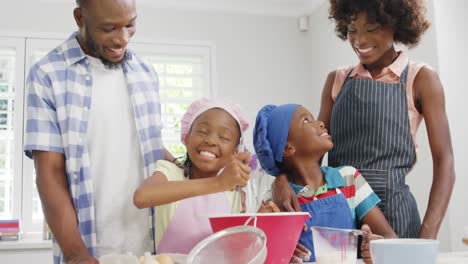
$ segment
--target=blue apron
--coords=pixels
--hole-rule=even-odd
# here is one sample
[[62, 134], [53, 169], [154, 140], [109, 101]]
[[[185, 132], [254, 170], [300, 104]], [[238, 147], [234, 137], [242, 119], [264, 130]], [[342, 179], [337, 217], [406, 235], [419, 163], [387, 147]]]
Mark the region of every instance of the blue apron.
[[332, 109], [330, 132], [335, 145], [328, 155], [328, 165], [334, 167], [346, 165], [352, 166], [359, 170], [369, 184], [382, 201], [379, 206], [397, 235], [402, 238], [417, 238], [421, 223], [416, 202], [405, 180], [406, 176], [416, 162], [416, 153], [410, 127], [406, 94], [406, 84], [408, 69], [408, 64], [400, 77], [400, 83], [388, 83], [367, 79], [353, 78], [348, 75]]
[[315, 257], [312, 234], [310, 227], [315, 226], [329, 227], [334, 228], [351, 229], [355, 228], [355, 224], [353, 221], [350, 208], [346, 199], [342, 193], [336, 188], [338, 194], [333, 196], [322, 199], [312, 201], [308, 203], [300, 205], [303, 212], [310, 212], [311, 218], [306, 223], [307, 227], [307, 231], [302, 231], [299, 242], [311, 251], [310, 261], [315, 263]]

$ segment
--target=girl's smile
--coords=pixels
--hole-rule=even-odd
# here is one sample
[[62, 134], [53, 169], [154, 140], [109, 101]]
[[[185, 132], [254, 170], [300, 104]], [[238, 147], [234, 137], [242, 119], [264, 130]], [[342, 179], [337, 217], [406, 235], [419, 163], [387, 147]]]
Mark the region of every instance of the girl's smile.
[[213, 108], [199, 115], [192, 125], [190, 132], [187, 137], [186, 142], [188, 156], [189, 156], [192, 163], [192, 172], [195, 178], [200, 176], [205, 177], [209, 177], [217, 174], [219, 170], [223, 167], [237, 150], [237, 145], [239, 144], [240, 132], [239, 126], [236, 120], [227, 112], [218, 108]]

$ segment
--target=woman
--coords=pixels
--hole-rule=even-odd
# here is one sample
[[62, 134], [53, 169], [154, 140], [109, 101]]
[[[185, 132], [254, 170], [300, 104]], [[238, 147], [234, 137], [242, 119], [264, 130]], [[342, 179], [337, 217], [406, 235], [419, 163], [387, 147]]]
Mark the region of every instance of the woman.
[[[399, 237], [436, 238], [451, 195], [455, 178], [450, 133], [446, 114], [443, 88], [437, 73], [428, 66], [409, 61], [405, 53], [396, 50], [394, 44], [399, 43], [412, 47], [416, 45], [429, 24], [424, 16], [424, 6], [420, 0], [387, 0], [381, 1], [331, 0], [330, 17], [336, 22], [336, 33], [341, 39], [349, 41], [359, 60], [358, 65], [334, 71], [329, 74], [324, 87], [319, 118], [330, 130], [335, 146], [329, 153], [328, 162], [330, 166], [339, 166], [348, 165], [358, 168], [382, 201], [380, 207]], [[415, 134], [423, 117], [425, 121], [433, 160], [433, 181], [427, 211], [422, 224], [418, 212], [416, 202], [405, 182], [405, 178], [416, 162]], [[292, 195], [284, 183], [285, 177], [276, 180], [274, 188], [279, 205], [288, 204]]]

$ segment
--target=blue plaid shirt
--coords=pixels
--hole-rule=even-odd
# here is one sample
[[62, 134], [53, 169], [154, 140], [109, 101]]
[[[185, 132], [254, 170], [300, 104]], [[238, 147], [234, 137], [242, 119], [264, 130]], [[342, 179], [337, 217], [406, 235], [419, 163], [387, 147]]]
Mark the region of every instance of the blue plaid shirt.
[[[31, 67], [26, 84], [28, 90], [27, 107], [26, 139], [24, 149], [27, 156], [32, 158], [32, 150], [37, 150], [64, 153], [66, 161], [66, 175], [69, 185], [69, 189], [76, 211], [81, 236], [90, 253], [94, 256], [96, 247], [95, 212], [92, 178], [90, 174], [90, 160], [87, 142], [87, 133], [89, 110], [91, 106], [91, 91], [93, 84], [89, 61], [76, 39], [76, 31], [62, 44], [53, 50], [42, 59]], [[133, 107], [144, 166], [145, 177], [150, 176], [155, 169], [156, 161], [163, 158], [163, 147], [161, 137], [162, 122], [159, 95], [159, 86], [157, 76], [153, 68], [142, 62], [132, 51], [127, 50], [130, 56], [122, 65]], [[63, 255], [54, 240], [54, 263], [63, 263]]]

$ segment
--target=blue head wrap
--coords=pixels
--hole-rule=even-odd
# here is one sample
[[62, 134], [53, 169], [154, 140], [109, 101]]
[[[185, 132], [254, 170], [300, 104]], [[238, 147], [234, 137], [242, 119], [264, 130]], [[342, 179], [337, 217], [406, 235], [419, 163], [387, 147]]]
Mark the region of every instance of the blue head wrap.
[[299, 105], [295, 104], [286, 104], [281, 106], [270, 105], [266, 105], [258, 112], [255, 125], [253, 138], [255, 151], [262, 167], [267, 173], [273, 176], [277, 176], [281, 171], [278, 166], [278, 162], [282, 162], [283, 152], [286, 145], [291, 120], [295, 111]]

